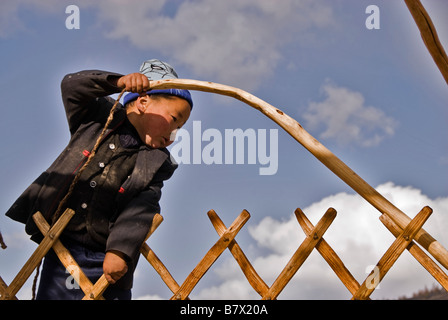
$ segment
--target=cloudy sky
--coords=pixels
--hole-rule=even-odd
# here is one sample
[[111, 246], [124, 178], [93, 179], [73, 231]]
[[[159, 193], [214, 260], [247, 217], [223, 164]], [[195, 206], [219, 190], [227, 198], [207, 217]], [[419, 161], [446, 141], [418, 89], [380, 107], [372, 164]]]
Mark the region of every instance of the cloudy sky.
[[[445, 231], [448, 224], [448, 107], [448, 87], [422, 41], [415, 23], [403, 1], [306, 0], [182, 1], [157, 0], [145, 1], [113, 1], [7, 0], [0, 3], [0, 24], [1, 62], [0, 85], [3, 102], [3, 115], [0, 120], [0, 170], [3, 181], [0, 196], [0, 211], [5, 212], [26, 187], [48, 167], [68, 142], [69, 134], [61, 102], [59, 84], [65, 74], [85, 69], [101, 69], [125, 74], [137, 71], [142, 62], [151, 58], [158, 58], [173, 64], [180, 77], [221, 83], [241, 88], [270, 103], [295, 119], [310, 133], [395, 205], [412, 217], [426, 204], [435, 210], [424, 228], [447, 247], [448, 237]], [[293, 214], [299, 206], [315, 225], [330, 206], [339, 212], [325, 237], [360, 284], [394, 240], [378, 219], [379, 213], [279, 127], [256, 110], [234, 99], [193, 91], [195, 106], [189, 122], [172, 147], [174, 156], [180, 158], [180, 167], [164, 187], [161, 205], [164, 222], [148, 242], [180, 285], [218, 238], [205, 213], [213, 208], [228, 226], [244, 208], [251, 212], [251, 218], [236, 239], [265, 282], [270, 286], [305, 237]], [[313, 252], [278, 299], [348, 299], [351, 295], [317, 252]], [[197, 299], [255, 299], [260, 298], [247, 282], [229, 252], [225, 252], [193, 291], [191, 297]], [[396, 298], [433, 285], [435, 281], [406, 251], [371, 297], [377, 299]], [[9, 248], [0, 252], [0, 276], [9, 284], [36, 247], [26, 236], [22, 226], [1, 214], [0, 229]], [[171, 293], [148, 264], [142, 259], [135, 276], [134, 298], [171, 298]], [[443, 0], [421, 1], [431, 16], [443, 45], [448, 47], [448, 3]], [[233, 149], [225, 145], [226, 133], [244, 132], [254, 138], [243, 147]], [[373, 3], [380, 9], [379, 29], [368, 29], [366, 8]], [[65, 12], [68, 5], [77, 5], [80, 13], [79, 29], [67, 29], [66, 21], [70, 14]], [[27, 281], [18, 298], [29, 298], [31, 283]]]

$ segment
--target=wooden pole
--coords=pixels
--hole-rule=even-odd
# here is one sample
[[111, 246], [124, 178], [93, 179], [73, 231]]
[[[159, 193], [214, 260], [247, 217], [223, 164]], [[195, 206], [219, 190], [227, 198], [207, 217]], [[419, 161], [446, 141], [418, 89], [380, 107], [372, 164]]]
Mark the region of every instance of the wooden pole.
[[[65, 268], [68, 270], [78, 284], [81, 289], [86, 295], [90, 296], [93, 286], [92, 282], [88, 278], [70, 253], [58, 238], [54, 243], [52, 248]], [[50, 226], [40, 212], [38, 212], [32, 216], [35, 223], [43, 235], [45, 236], [50, 229]]]
[[435, 28], [429, 15], [419, 0], [404, 0], [410, 12], [414, 19], [421, 34], [421, 36], [427, 48], [433, 59], [443, 76], [446, 82], [448, 83], [448, 58], [446, 53], [439, 39]]
[[7, 247], [3, 239], [3, 237], [0, 231], [0, 246], [2, 249], [6, 249]]
[[353, 295], [352, 299], [355, 300], [367, 299], [384, 277], [402, 253], [410, 244], [413, 238], [417, 232], [423, 225], [432, 213], [432, 209], [428, 207], [424, 207], [395, 240], [377, 264], [376, 267], [378, 271], [379, 279], [374, 285], [370, 282], [371, 275], [375, 273], [375, 268], [363, 283], [358, 291]]
[[[180, 287], [168, 270], [152, 249], [149, 246], [145, 241], [140, 248], [140, 252], [151, 265], [160, 276], [164, 282], [173, 293], [176, 293]], [[154, 232], [155, 228], [163, 221], [163, 217], [159, 214], [157, 214], [154, 219], [153, 224], [147, 238]]]
[[314, 248], [321, 240], [324, 234], [336, 217], [336, 210], [329, 208], [310, 233], [301, 244], [287, 264], [269, 289], [266, 295], [261, 298], [264, 300], [275, 300], [284, 288], [289, 282], [311, 253]]
[[[235, 239], [231, 241], [228, 247], [230, 251], [240, 267], [247, 279], [250, 284], [258, 294], [262, 297], [268, 293], [269, 289], [267, 285], [263, 280], [258, 274], [248, 259]], [[221, 236], [226, 232], [227, 228], [224, 223], [213, 209], [208, 212], [208, 215], [213, 225], [219, 236]]]
[[[8, 286], [7, 285], [1, 277], [0, 275], [0, 301], [6, 295], [7, 295]], [[8, 299], [11, 300], [18, 300], [16, 296], [9, 296]]]
[[[360, 285], [350, 272], [336, 253], [326, 241], [323, 237], [320, 242], [316, 246], [317, 251], [319, 252], [329, 265], [338, 277], [343, 283], [353, 296], [360, 287]], [[297, 208], [295, 212], [296, 218], [307, 236], [310, 236], [314, 227], [313, 225], [300, 208]]]
[[[159, 80], [150, 82], [151, 89], [163, 89], [174, 88], [203, 91], [232, 97], [241, 101], [256, 109], [275, 122], [281, 127], [312, 154], [329, 169], [347, 184], [381, 213], [387, 215], [397, 224], [403, 229], [410, 223], [411, 219], [372, 187], [336, 156], [303, 128], [297, 121], [273, 106], [253, 95], [241, 89], [217, 83], [196, 80], [184, 79], [169, 79], [167, 80]], [[422, 228], [414, 239], [421, 245], [439, 262], [448, 270], [448, 251], [428, 233]]]
[[[85, 295], [82, 300], [98, 300], [102, 299], [102, 296], [104, 292], [105, 292], [109, 285], [109, 283], [106, 279], [105, 274], [102, 274], [101, 276], [96, 282], [91, 289], [90, 293]], [[163, 221], [163, 217], [159, 214], [155, 214], [155, 215], [151, 224], [150, 229], [145, 239], [145, 241], [149, 238]]]
[[140, 252], [155, 270], [159, 275], [163, 281], [172, 292], [174, 295], [180, 288], [180, 287], [166, 267], [150, 247], [144, 242], [141, 248]]
[[[432, 276], [442, 285], [444, 289], [448, 291], [448, 277], [444, 271], [414, 242], [412, 241], [410, 245], [407, 248], [412, 255]], [[402, 233], [402, 229], [397, 226], [389, 217], [385, 215], [381, 215], [380, 220], [396, 238]]]
[[239, 216], [234, 221], [228, 229], [222, 234], [220, 238], [207, 253], [185, 280], [177, 292], [173, 296], [170, 300], [182, 300], [186, 299], [202, 277], [230, 244], [240, 230], [249, 219], [251, 215], [244, 209]]
[[13, 280], [7, 289], [7, 292], [2, 296], [0, 300], [6, 300], [14, 297], [27, 280], [46, 254], [51, 248], [73, 216], [75, 212], [70, 209], [66, 209], [58, 220], [51, 228], [47, 233], [44, 238], [28, 260]]

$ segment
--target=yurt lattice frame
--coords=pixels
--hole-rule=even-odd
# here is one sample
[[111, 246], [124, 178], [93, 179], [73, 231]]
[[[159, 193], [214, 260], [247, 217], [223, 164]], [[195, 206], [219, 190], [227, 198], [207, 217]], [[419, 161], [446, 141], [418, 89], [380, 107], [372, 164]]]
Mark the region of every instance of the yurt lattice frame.
[[[342, 180], [380, 212], [380, 220], [396, 238], [367, 277], [360, 283], [356, 280], [330, 245], [323, 237], [325, 232], [336, 217], [336, 210], [330, 207], [317, 224], [313, 225], [300, 208], [295, 211], [296, 217], [306, 236], [270, 288], [259, 275], [237, 242], [235, 237], [251, 216], [246, 210], [242, 211], [228, 228], [213, 210], [207, 212], [212, 224], [218, 234], [219, 238], [180, 286], [163, 263], [145, 241], [139, 251], [157, 272], [173, 294], [172, 299], [189, 299], [189, 295], [207, 271], [227, 248], [241, 268], [249, 283], [262, 299], [276, 299], [303, 264], [314, 249], [318, 251], [352, 295], [352, 299], [368, 299], [377, 286], [406, 248], [410, 253], [440, 284], [444, 289], [448, 291], [448, 277], [442, 267], [448, 270], [448, 251], [426, 231], [422, 227], [432, 213], [432, 209], [426, 206], [412, 219], [385, 198], [310, 134], [295, 120], [266, 102], [240, 89], [216, 83], [184, 79], [171, 79], [168, 80], [151, 81], [151, 89], [163, 89], [174, 88], [203, 91], [232, 97], [241, 101], [256, 109], [275, 122]], [[50, 249], [54, 250], [61, 261], [76, 281], [85, 294], [84, 299], [103, 299], [102, 294], [109, 285], [103, 275], [94, 285], [85, 275], [71, 255], [58, 238], [75, 213], [73, 210], [68, 209], [61, 214], [56, 222], [50, 225], [38, 211], [33, 218], [44, 237], [37, 248], [9, 285], [0, 277], [0, 299], [4, 300], [17, 299], [16, 295]], [[434, 26], [428, 14], [419, 0], [404, 0], [418, 27], [425, 44], [447, 83], [448, 83], [448, 58], [439, 40]], [[163, 220], [162, 215], [155, 215], [148, 237], [153, 233]], [[93, 151], [89, 157], [95, 156]], [[438, 262], [434, 262], [431, 256]]]

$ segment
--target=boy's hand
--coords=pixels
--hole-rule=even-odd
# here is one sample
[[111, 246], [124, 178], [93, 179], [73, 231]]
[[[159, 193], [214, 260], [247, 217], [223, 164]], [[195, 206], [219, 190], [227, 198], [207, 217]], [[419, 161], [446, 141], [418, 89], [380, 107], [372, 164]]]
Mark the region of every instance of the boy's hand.
[[127, 272], [128, 268], [125, 260], [116, 252], [108, 251], [105, 256], [103, 263], [103, 269], [106, 279], [110, 284], [114, 284], [117, 281]]
[[126, 75], [119, 78], [116, 85], [121, 88], [124, 89], [129, 92], [134, 92], [138, 93], [142, 92], [147, 91], [150, 89], [149, 81], [147, 77], [144, 75], [140, 73], [133, 73]]

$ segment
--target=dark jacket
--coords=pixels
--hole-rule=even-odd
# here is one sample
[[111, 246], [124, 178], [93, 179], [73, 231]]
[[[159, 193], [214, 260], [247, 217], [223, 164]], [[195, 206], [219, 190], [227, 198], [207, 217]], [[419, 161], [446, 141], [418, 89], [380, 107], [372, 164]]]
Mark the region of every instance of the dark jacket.
[[[121, 76], [120, 74], [93, 70], [66, 75], [61, 84], [62, 97], [67, 117], [71, 138], [67, 146], [51, 166], [34, 181], [15, 202], [6, 214], [11, 218], [26, 224], [26, 232], [31, 235], [33, 240], [39, 242], [42, 238], [32, 219], [32, 215], [39, 210], [51, 225], [51, 217], [79, 169], [85, 162], [103, 128], [115, 101], [107, 96], [122, 91], [115, 86], [113, 80]], [[108, 221], [95, 221], [95, 214], [91, 218], [97, 227], [108, 230], [106, 235], [98, 231], [96, 235], [95, 227], [91, 228], [90, 232], [95, 236], [104, 238], [105, 250], [116, 250], [123, 253], [132, 260], [138, 259], [139, 249], [149, 230], [154, 214], [160, 212], [159, 203], [163, 181], [170, 178], [177, 166], [171, 159], [169, 152], [165, 149], [154, 149], [144, 145], [139, 147], [132, 172], [126, 181], [114, 191], [115, 199], [114, 212], [109, 214]], [[120, 105], [106, 134], [104, 140], [122, 126], [126, 118], [125, 109]]]

